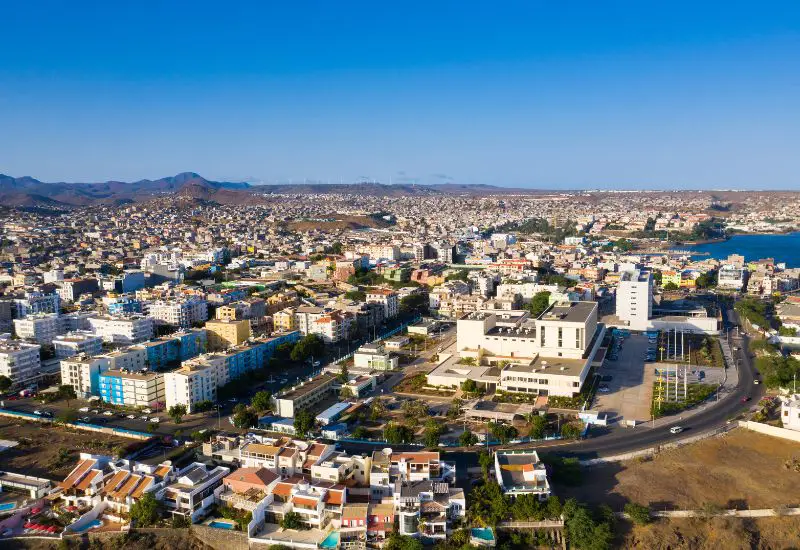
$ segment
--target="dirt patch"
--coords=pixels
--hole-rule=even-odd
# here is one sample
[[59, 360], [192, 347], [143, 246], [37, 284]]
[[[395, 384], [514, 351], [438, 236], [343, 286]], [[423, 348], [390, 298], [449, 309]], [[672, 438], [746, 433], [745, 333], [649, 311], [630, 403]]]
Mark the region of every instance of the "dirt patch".
[[212, 548], [195, 537], [189, 530], [179, 529], [175, 530], [161, 530], [157, 532], [133, 532], [126, 534], [79, 537], [65, 539], [66, 547], [58, 540], [53, 541], [16, 539], [12, 541], [5, 541], [3, 547], [16, 550], [50, 550], [58, 548], [67, 548], [71, 550], [86, 549], [100, 549], [111, 548], [121, 550], [171, 550], [175, 549], [188, 550], [212, 550]]
[[55, 480], [63, 480], [77, 463], [79, 452], [88, 452], [113, 455], [121, 448], [142, 443], [138, 441], [101, 433], [69, 429], [52, 424], [23, 421], [0, 416], [0, 438], [19, 442], [18, 446], [4, 451], [0, 456], [3, 470]]
[[635, 460], [584, 469], [584, 484], [578, 487], [556, 487], [556, 493], [564, 497], [574, 496], [582, 501], [593, 503], [608, 503], [618, 512], [626, 502], [631, 501], [646, 505], [656, 510], [681, 509], [701, 509], [706, 503], [726, 508], [774, 508], [786, 505], [797, 506], [800, 502], [800, 493], [796, 490], [800, 483], [800, 474], [787, 465], [800, 458], [800, 444], [740, 429], [736, 429], [723, 436], [706, 439], [700, 442], [660, 453], [651, 460]]
[[775, 518], [744, 519], [734, 518], [714, 518], [710, 520], [689, 519], [681, 520], [662, 520], [646, 526], [620, 526], [625, 532], [617, 542], [617, 547], [621, 548], [643, 550], [736, 550], [796, 548], [800, 526], [800, 518], [796, 517]]

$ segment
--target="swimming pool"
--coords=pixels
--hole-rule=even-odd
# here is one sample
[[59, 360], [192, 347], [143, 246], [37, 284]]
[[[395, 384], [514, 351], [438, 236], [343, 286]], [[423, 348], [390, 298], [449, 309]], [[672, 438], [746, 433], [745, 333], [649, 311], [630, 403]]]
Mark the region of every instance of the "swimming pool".
[[97, 519], [92, 521], [81, 529], [70, 529], [76, 533], [82, 533], [87, 531], [93, 529], [103, 526], [103, 521]]
[[6, 502], [8, 503], [4, 503], [0, 504], [0, 512], [7, 511], [15, 509], [17, 505], [16, 504], [15, 502]]
[[339, 531], [332, 531], [320, 544], [320, 548], [325, 549], [334, 549], [338, 547], [339, 539]]
[[221, 529], [233, 530], [236, 528], [236, 524], [232, 522], [220, 520], [214, 520], [207, 524], [211, 527]]
[[483, 540], [490, 541], [494, 541], [494, 535], [492, 529], [487, 527], [488, 528], [471, 528], [471, 536]]

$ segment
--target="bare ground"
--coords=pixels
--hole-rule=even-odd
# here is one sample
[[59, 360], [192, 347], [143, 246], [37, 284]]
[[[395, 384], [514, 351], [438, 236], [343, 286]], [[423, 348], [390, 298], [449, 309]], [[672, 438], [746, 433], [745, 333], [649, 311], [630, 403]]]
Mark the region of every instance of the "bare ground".
[[631, 501], [650, 506], [654, 509], [698, 509], [707, 504], [728, 508], [774, 508], [782, 506], [796, 506], [800, 504], [800, 473], [785, 465], [800, 459], [800, 444], [744, 430], [737, 429], [723, 436], [711, 438], [681, 448], [663, 452], [649, 460], [635, 460], [584, 469], [583, 482], [579, 487], [556, 487], [556, 493], [566, 498], [573, 496], [582, 501], [592, 503], [608, 503], [615, 511], [621, 511], [626, 502]]
[[19, 442], [18, 446], [0, 453], [0, 469], [13, 472], [56, 480], [63, 480], [77, 463], [79, 452], [89, 452], [113, 455], [115, 449], [133, 444], [135, 440], [95, 432], [76, 430], [50, 424], [19, 420], [7, 417], [0, 417], [0, 438]]

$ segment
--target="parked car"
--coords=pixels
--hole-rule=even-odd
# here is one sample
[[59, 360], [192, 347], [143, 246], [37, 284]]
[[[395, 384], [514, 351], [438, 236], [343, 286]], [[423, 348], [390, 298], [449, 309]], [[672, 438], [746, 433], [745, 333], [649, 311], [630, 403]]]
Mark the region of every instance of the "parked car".
[[158, 423], [160, 422], [160, 418], [156, 417], [154, 417], [149, 419], [149, 422], [154, 423]]
[[151, 414], [152, 412], [153, 411], [149, 408], [146, 408], [142, 409], [142, 412], [146, 414]]
[[605, 393], [610, 392], [610, 388], [608, 386], [602, 385], [597, 389], [601, 392]]
[[112, 416], [114, 414], [113, 411], [109, 410], [107, 410], [102, 413], [105, 416]]
[[93, 414], [98, 414], [101, 412], [97, 409], [92, 409], [90, 412]]
[[130, 419], [134, 419], [137, 417], [133, 414], [130, 414], [126, 416], [126, 418]]
[[82, 422], [89, 423], [91, 420], [91, 418], [87, 416], [80, 418], [81, 423]]
[[36, 409], [38, 410], [34, 410], [33, 414], [39, 416], [41, 416], [43, 414], [40, 410]]
[[52, 418], [53, 417], [53, 413], [49, 411], [46, 411], [42, 412], [41, 416], [48, 418]]
[[673, 434], [678, 434], [682, 432], [684, 428], [680, 426], [675, 426], [671, 428], [670, 431]]
[[89, 412], [89, 408], [87, 407], [83, 407], [79, 409], [78, 410], [78, 411], [84, 413]]
[[149, 417], [146, 415], [144, 415], [140, 417], [140, 419], [145, 421], [149, 421]]

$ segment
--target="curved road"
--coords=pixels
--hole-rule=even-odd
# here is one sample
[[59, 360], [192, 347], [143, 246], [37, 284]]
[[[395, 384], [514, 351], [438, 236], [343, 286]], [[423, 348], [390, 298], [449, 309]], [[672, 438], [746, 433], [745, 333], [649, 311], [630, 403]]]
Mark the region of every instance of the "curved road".
[[[739, 347], [741, 351], [733, 351], [733, 355], [739, 366], [737, 387], [718, 403], [713, 404], [683, 420], [676, 418], [671, 422], [651, 428], [649, 424], [642, 424], [634, 428], [615, 428], [608, 433], [576, 442], [557, 441], [519, 445], [509, 448], [535, 448], [544, 452], [587, 459], [624, 454], [678, 441], [685, 436], [693, 436], [720, 428], [726, 424], [730, 418], [748, 409], [760, 400], [763, 393], [762, 385], [754, 385], [755, 371], [751, 358], [747, 352], [749, 341], [748, 336], [739, 336], [736, 323], [728, 322], [724, 313], [724, 330], [731, 329], [731, 348]], [[341, 442], [338, 447], [353, 452], [366, 452], [377, 449], [375, 445]], [[475, 453], [471, 450], [447, 448], [442, 450], [450, 455], [461, 453]], [[681, 425], [685, 431], [679, 436], [670, 433], [670, 427]], [[397, 450], [417, 450], [418, 446], [392, 446]], [[748, 402], [741, 401], [745, 397], [751, 397]]]

